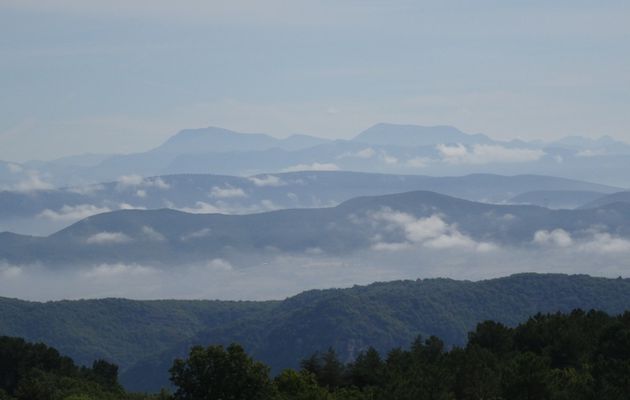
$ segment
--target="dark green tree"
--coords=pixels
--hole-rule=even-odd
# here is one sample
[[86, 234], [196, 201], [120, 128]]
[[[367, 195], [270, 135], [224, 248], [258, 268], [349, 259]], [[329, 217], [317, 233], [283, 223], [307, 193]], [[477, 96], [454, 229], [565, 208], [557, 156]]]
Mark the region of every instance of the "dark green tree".
[[255, 361], [247, 355], [242, 347], [236, 344], [232, 344], [226, 348], [222, 346], [210, 346], [206, 347], [196, 346], [191, 349], [188, 358], [175, 360], [170, 370], [171, 380], [177, 389], [174, 395], [174, 399], [181, 400], [264, 400], [272, 397], [272, 387], [269, 377], [269, 368], [263, 364]]

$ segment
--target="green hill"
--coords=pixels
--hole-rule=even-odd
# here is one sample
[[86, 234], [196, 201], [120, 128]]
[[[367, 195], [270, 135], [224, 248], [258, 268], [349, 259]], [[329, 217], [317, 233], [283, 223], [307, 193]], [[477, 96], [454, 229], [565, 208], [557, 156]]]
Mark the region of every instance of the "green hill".
[[82, 363], [102, 357], [121, 366], [121, 382], [133, 390], [156, 389], [167, 383], [168, 368], [174, 358], [185, 355], [191, 345], [241, 343], [250, 354], [268, 364], [276, 371], [286, 367], [296, 367], [299, 361], [316, 351], [334, 346], [343, 361], [348, 361], [371, 345], [381, 352], [408, 344], [419, 334], [440, 336], [448, 345], [465, 344], [467, 334], [478, 322], [491, 319], [514, 326], [537, 312], [569, 311], [576, 308], [597, 309], [611, 313], [620, 313], [630, 308], [630, 280], [597, 278], [586, 276], [521, 274], [510, 277], [477, 282], [436, 279], [382, 283], [350, 288], [309, 291], [279, 302], [160, 301], [100, 300], [35, 303], [4, 299], [0, 300], [0, 334], [25, 337], [29, 340], [42, 341], [57, 348]]

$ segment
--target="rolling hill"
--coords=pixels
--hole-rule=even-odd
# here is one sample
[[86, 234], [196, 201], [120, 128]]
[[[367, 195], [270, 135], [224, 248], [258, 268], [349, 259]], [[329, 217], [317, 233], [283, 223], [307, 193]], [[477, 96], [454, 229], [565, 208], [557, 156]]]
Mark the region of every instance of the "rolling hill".
[[420, 175], [396, 175], [335, 171], [311, 171], [258, 175], [248, 177], [202, 174], [188, 174], [143, 178], [139, 176], [122, 177], [118, 181], [84, 186], [23, 192], [0, 191], [0, 231], [7, 230], [23, 234], [44, 235], [52, 233], [90, 215], [126, 208], [150, 209], [169, 208], [192, 212], [218, 212], [228, 214], [242, 214], [279, 209], [333, 206], [357, 196], [380, 195], [417, 190], [428, 190], [469, 200], [500, 203], [524, 192], [549, 190], [601, 192], [602, 194], [618, 192], [620, 188], [561, 178], [531, 175], [506, 176], [486, 174], [475, 174], [458, 177], [432, 177]]
[[630, 191], [623, 191], [625, 192], [620, 192], [602, 196], [587, 203], [580, 206], [581, 209], [596, 208], [601, 207], [617, 203], [630, 203]]
[[563, 190], [538, 190], [529, 192], [521, 193], [507, 201], [511, 204], [523, 204], [534, 205], [556, 209], [571, 209], [576, 208], [607, 195], [601, 192], [597, 191]]
[[314, 290], [277, 302], [260, 302], [176, 301], [138, 301], [115, 299], [39, 303], [0, 298], [0, 334], [24, 337], [32, 341], [40, 341], [57, 348], [80, 362], [88, 362], [99, 356], [120, 364], [124, 385], [133, 390], [155, 390], [167, 384], [168, 369], [174, 357], [184, 355], [191, 344], [242, 343], [250, 354], [272, 366], [275, 372], [286, 367], [295, 367], [301, 359], [316, 351], [333, 346], [346, 361], [371, 345], [384, 352], [398, 346], [406, 346], [419, 334], [440, 336], [450, 345], [465, 344], [466, 334], [480, 321], [491, 319], [514, 325], [539, 312], [569, 311], [575, 308], [598, 309], [612, 313], [619, 313], [630, 308], [630, 280], [595, 278], [582, 275], [549, 275], [522, 274], [503, 278], [476, 282], [438, 279], [381, 283], [344, 289]]
[[630, 204], [617, 203], [596, 209], [554, 210], [535, 206], [497, 205], [468, 201], [424, 190], [390, 195], [359, 197], [329, 208], [291, 209], [244, 215], [192, 214], [168, 209], [115, 211], [89, 217], [46, 237], [7, 235], [0, 236], [0, 259], [12, 264], [42, 263], [69, 267], [94, 263], [150, 263], [172, 265], [218, 258], [230, 259], [239, 255], [272, 252], [303, 254], [312, 250], [333, 255], [347, 255], [360, 250], [412, 246], [446, 249], [457, 247], [480, 248], [496, 244], [506, 246], [529, 246], [535, 240], [548, 238], [537, 237], [538, 232], [562, 231], [576, 239], [591, 237], [595, 230], [605, 228], [604, 233], [624, 238], [630, 236]]

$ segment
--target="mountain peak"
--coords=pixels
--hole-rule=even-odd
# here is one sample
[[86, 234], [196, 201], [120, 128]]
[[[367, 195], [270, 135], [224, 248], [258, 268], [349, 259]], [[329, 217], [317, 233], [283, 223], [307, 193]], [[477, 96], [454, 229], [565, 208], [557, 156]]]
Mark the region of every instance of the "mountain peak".
[[384, 123], [379, 123], [358, 134], [353, 140], [359, 142], [377, 145], [427, 146], [432, 146], [443, 143], [460, 143], [465, 144], [488, 143], [493, 141], [486, 136], [481, 134], [467, 134], [452, 126], [445, 125], [427, 126]]

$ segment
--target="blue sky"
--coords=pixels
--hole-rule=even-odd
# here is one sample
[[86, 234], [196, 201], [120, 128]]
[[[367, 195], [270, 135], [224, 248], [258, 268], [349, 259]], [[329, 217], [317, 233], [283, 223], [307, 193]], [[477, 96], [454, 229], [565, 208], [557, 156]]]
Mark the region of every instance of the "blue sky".
[[180, 129], [213, 125], [244, 131], [269, 133], [278, 136], [299, 133], [345, 139], [378, 122], [454, 125], [467, 132], [482, 132], [496, 138], [551, 139], [569, 135], [599, 136], [607, 134], [630, 142], [630, 1], [343, 1], [282, 1], [156, 1], [0, 0], [0, 160], [48, 159], [84, 152], [134, 152], [153, 147]]

